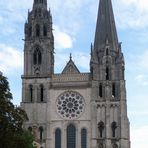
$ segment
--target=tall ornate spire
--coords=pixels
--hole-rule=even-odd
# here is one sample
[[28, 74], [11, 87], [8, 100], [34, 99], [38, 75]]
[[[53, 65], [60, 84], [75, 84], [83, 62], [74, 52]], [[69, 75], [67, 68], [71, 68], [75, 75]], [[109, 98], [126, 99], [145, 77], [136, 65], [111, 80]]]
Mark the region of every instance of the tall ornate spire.
[[99, 8], [98, 13], [97, 23], [96, 30], [95, 38], [94, 47], [95, 50], [99, 50], [105, 47], [103, 46], [107, 44], [110, 46], [110, 49], [117, 50], [118, 50], [118, 39], [117, 35], [115, 22], [114, 17], [112, 6], [111, 0], [100, 0]]

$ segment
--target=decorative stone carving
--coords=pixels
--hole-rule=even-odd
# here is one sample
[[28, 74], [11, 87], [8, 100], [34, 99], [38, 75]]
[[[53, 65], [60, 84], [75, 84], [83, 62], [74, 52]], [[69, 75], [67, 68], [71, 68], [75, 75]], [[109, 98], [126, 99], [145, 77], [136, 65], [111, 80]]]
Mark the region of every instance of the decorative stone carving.
[[70, 119], [74, 119], [80, 116], [84, 109], [85, 105], [84, 99], [79, 93], [71, 91], [68, 91], [64, 93], [59, 96], [56, 103], [57, 111], [62, 118]]

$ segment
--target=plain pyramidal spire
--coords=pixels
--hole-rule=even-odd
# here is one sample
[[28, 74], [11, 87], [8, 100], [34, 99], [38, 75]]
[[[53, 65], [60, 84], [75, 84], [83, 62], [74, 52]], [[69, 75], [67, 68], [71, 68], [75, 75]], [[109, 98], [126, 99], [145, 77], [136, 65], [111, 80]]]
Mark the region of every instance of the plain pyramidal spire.
[[96, 50], [100, 50], [100, 49], [104, 48], [105, 45], [108, 44], [112, 50], [118, 50], [118, 40], [116, 28], [114, 16], [113, 11], [112, 4], [111, 0], [100, 0], [98, 14], [96, 29], [94, 45], [94, 49]]
[[33, 8], [38, 7], [43, 7], [47, 8], [47, 0], [34, 0]]

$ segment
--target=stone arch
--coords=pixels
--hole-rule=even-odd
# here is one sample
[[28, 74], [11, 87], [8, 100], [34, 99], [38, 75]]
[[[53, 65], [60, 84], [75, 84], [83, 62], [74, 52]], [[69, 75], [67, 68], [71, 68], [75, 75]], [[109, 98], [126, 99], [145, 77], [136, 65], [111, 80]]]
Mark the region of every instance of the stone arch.
[[76, 148], [76, 128], [74, 124], [69, 124], [67, 127], [67, 148]]
[[61, 148], [61, 129], [60, 128], [56, 128], [55, 131], [55, 148]]

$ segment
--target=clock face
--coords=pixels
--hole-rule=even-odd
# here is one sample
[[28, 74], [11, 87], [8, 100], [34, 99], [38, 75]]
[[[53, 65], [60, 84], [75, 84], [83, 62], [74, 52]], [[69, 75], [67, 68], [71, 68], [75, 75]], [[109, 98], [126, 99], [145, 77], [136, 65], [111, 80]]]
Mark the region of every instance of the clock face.
[[84, 109], [85, 105], [84, 99], [79, 93], [72, 91], [69, 91], [65, 92], [59, 96], [56, 102], [57, 111], [59, 115], [63, 118], [68, 119], [74, 119], [79, 117], [82, 113]]

